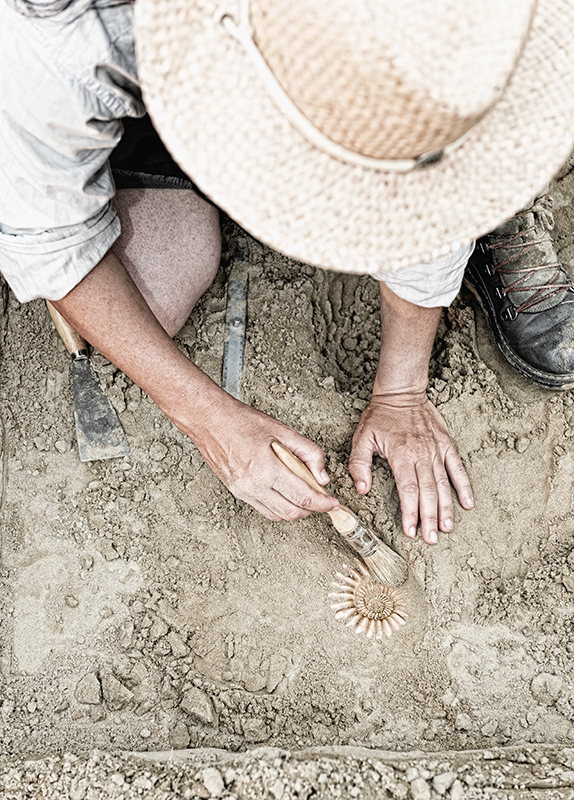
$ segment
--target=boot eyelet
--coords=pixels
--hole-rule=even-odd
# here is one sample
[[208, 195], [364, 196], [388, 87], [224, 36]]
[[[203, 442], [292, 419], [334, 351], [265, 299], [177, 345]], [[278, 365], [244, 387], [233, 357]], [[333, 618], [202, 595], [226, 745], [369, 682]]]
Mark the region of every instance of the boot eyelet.
[[516, 310], [513, 306], [509, 306], [503, 310], [500, 314], [500, 320], [506, 322], [510, 322], [516, 320], [518, 314]]
[[494, 271], [491, 265], [487, 263], [483, 266], [485, 266], [485, 270], [487, 275], [489, 276], [493, 276], [494, 275]]
[[494, 287], [494, 292], [496, 297], [501, 300], [505, 297], [503, 290], [500, 287], [496, 286], [498, 287]]

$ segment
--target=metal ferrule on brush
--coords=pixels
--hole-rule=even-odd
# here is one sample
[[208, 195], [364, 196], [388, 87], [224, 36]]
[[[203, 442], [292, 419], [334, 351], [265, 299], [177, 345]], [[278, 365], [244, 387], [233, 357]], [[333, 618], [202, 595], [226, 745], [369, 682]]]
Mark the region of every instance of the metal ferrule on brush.
[[374, 535], [360, 520], [353, 512], [351, 512], [357, 523], [352, 530], [341, 534], [361, 557], [366, 558], [374, 554], [379, 547], [379, 541]]

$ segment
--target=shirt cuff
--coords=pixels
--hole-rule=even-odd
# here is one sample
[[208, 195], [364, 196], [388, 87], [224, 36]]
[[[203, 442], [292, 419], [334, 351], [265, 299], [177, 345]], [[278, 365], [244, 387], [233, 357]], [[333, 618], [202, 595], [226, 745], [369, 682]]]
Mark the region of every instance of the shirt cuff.
[[391, 272], [379, 273], [371, 273], [372, 277], [383, 283], [401, 298], [418, 306], [429, 308], [441, 306], [449, 306], [460, 291], [465, 269], [469, 259], [474, 249], [474, 243], [429, 262], [423, 263]]
[[102, 259], [121, 233], [120, 221], [112, 204], [108, 203], [104, 208], [86, 222], [42, 231], [19, 230], [0, 225], [0, 270], [19, 301], [23, 303], [40, 298], [59, 300], [69, 293]]

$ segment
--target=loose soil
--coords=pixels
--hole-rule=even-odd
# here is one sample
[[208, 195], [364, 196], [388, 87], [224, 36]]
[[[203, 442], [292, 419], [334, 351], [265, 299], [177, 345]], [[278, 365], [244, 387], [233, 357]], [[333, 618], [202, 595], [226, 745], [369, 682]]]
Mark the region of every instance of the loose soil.
[[[336, 572], [353, 563], [353, 553], [321, 515], [297, 523], [271, 523], [234, 497], [219, 483], [196, 449], [125, 375], [96, 352], [91, 362], [128, 435], [132, 454], [123, 460], [80, 463], [76, 447], [69, 357], [54, 332], [43, 301], [20, 305], [4, 286], [0, 335], [1, 365], [0, 753], [25, 765], [5, 767], [2, 780], [20, 768], [20, 782], [33, 770], [80, 780], [105, 762], [131, 786], [141, 760], [117, 754], [193, 750], [187, 760], [190, 798], [208, 769], [245, 770], [247, 784], [225, 780], [220, 794], [261, 797], [285, 777], [308, 764], [316, 796], [322, 796], [318, 775], [353, 774], [396, 797], [423, 796], [457, 795], [464, 763], [479, 763], [475, 791], [498, 785], [485, 763], [548, 765], [532, 781], [562, 774], [552, 791], [574, 784], [570, 746], [574, 741], [574, 534], [572, 426], [574, 392], [550, 393], [528, 383], [509, 368], [496, 349], [482, 313], [465, 289], [443, 316], [431, 363], [430, 396], [445, 418], [473, 484], [477, 505], [471, 513], [455, 508], [455, 530], [433, 548], [402, 535], [397, 491], [388, 464], [376, 458], [369, 496], [357, 497], [347, 467], [352, 434], [367, 400], [377, 364], [379, 331], [377, 285], [371, 278], [333, 274], [295, 263], [252, 240], [242, 399], [291, 425], [325, 449], [331, 490], [406, 558], [411, 574], [402, 589], [409, 612], [408, 626], [381, 643], [355, 635], [334, 619], [328, 595]], [[220, 381], [225, 334], [226, 280], [243, 233], [226, 219], [220, 274], [176, 340], [181, 349], [214, 379]], [[571, 161], [553, 184], [557, 248], [567, 268], [574, 263], [574, 174]], [[154, 788], [164, 781], [167, 798], [181, 767], [151, 763], [144, 769]], [[443, 773], [455, 774], [442, 792], [432, 782]]]

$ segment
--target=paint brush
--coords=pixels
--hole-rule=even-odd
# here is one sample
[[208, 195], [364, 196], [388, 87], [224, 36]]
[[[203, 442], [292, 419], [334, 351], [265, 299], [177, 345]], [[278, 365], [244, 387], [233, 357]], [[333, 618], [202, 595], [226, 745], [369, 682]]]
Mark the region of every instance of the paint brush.
[[[408, 575], [408, 568], [404, 559], [384, 543], [346, 506], [341, 505], [337, 510], [327, 512], [335, 528], [362, 558], [371, 575], [381, 581], [392, 586], [398, 586], [405, 582]], [[329, 497], [328, 492], [316, 480], [305, 464], [285, 447], [277, 442], [272, 442], [271, 446], [279, 459], [292, 473], [306, 482], [308, 486]]]

